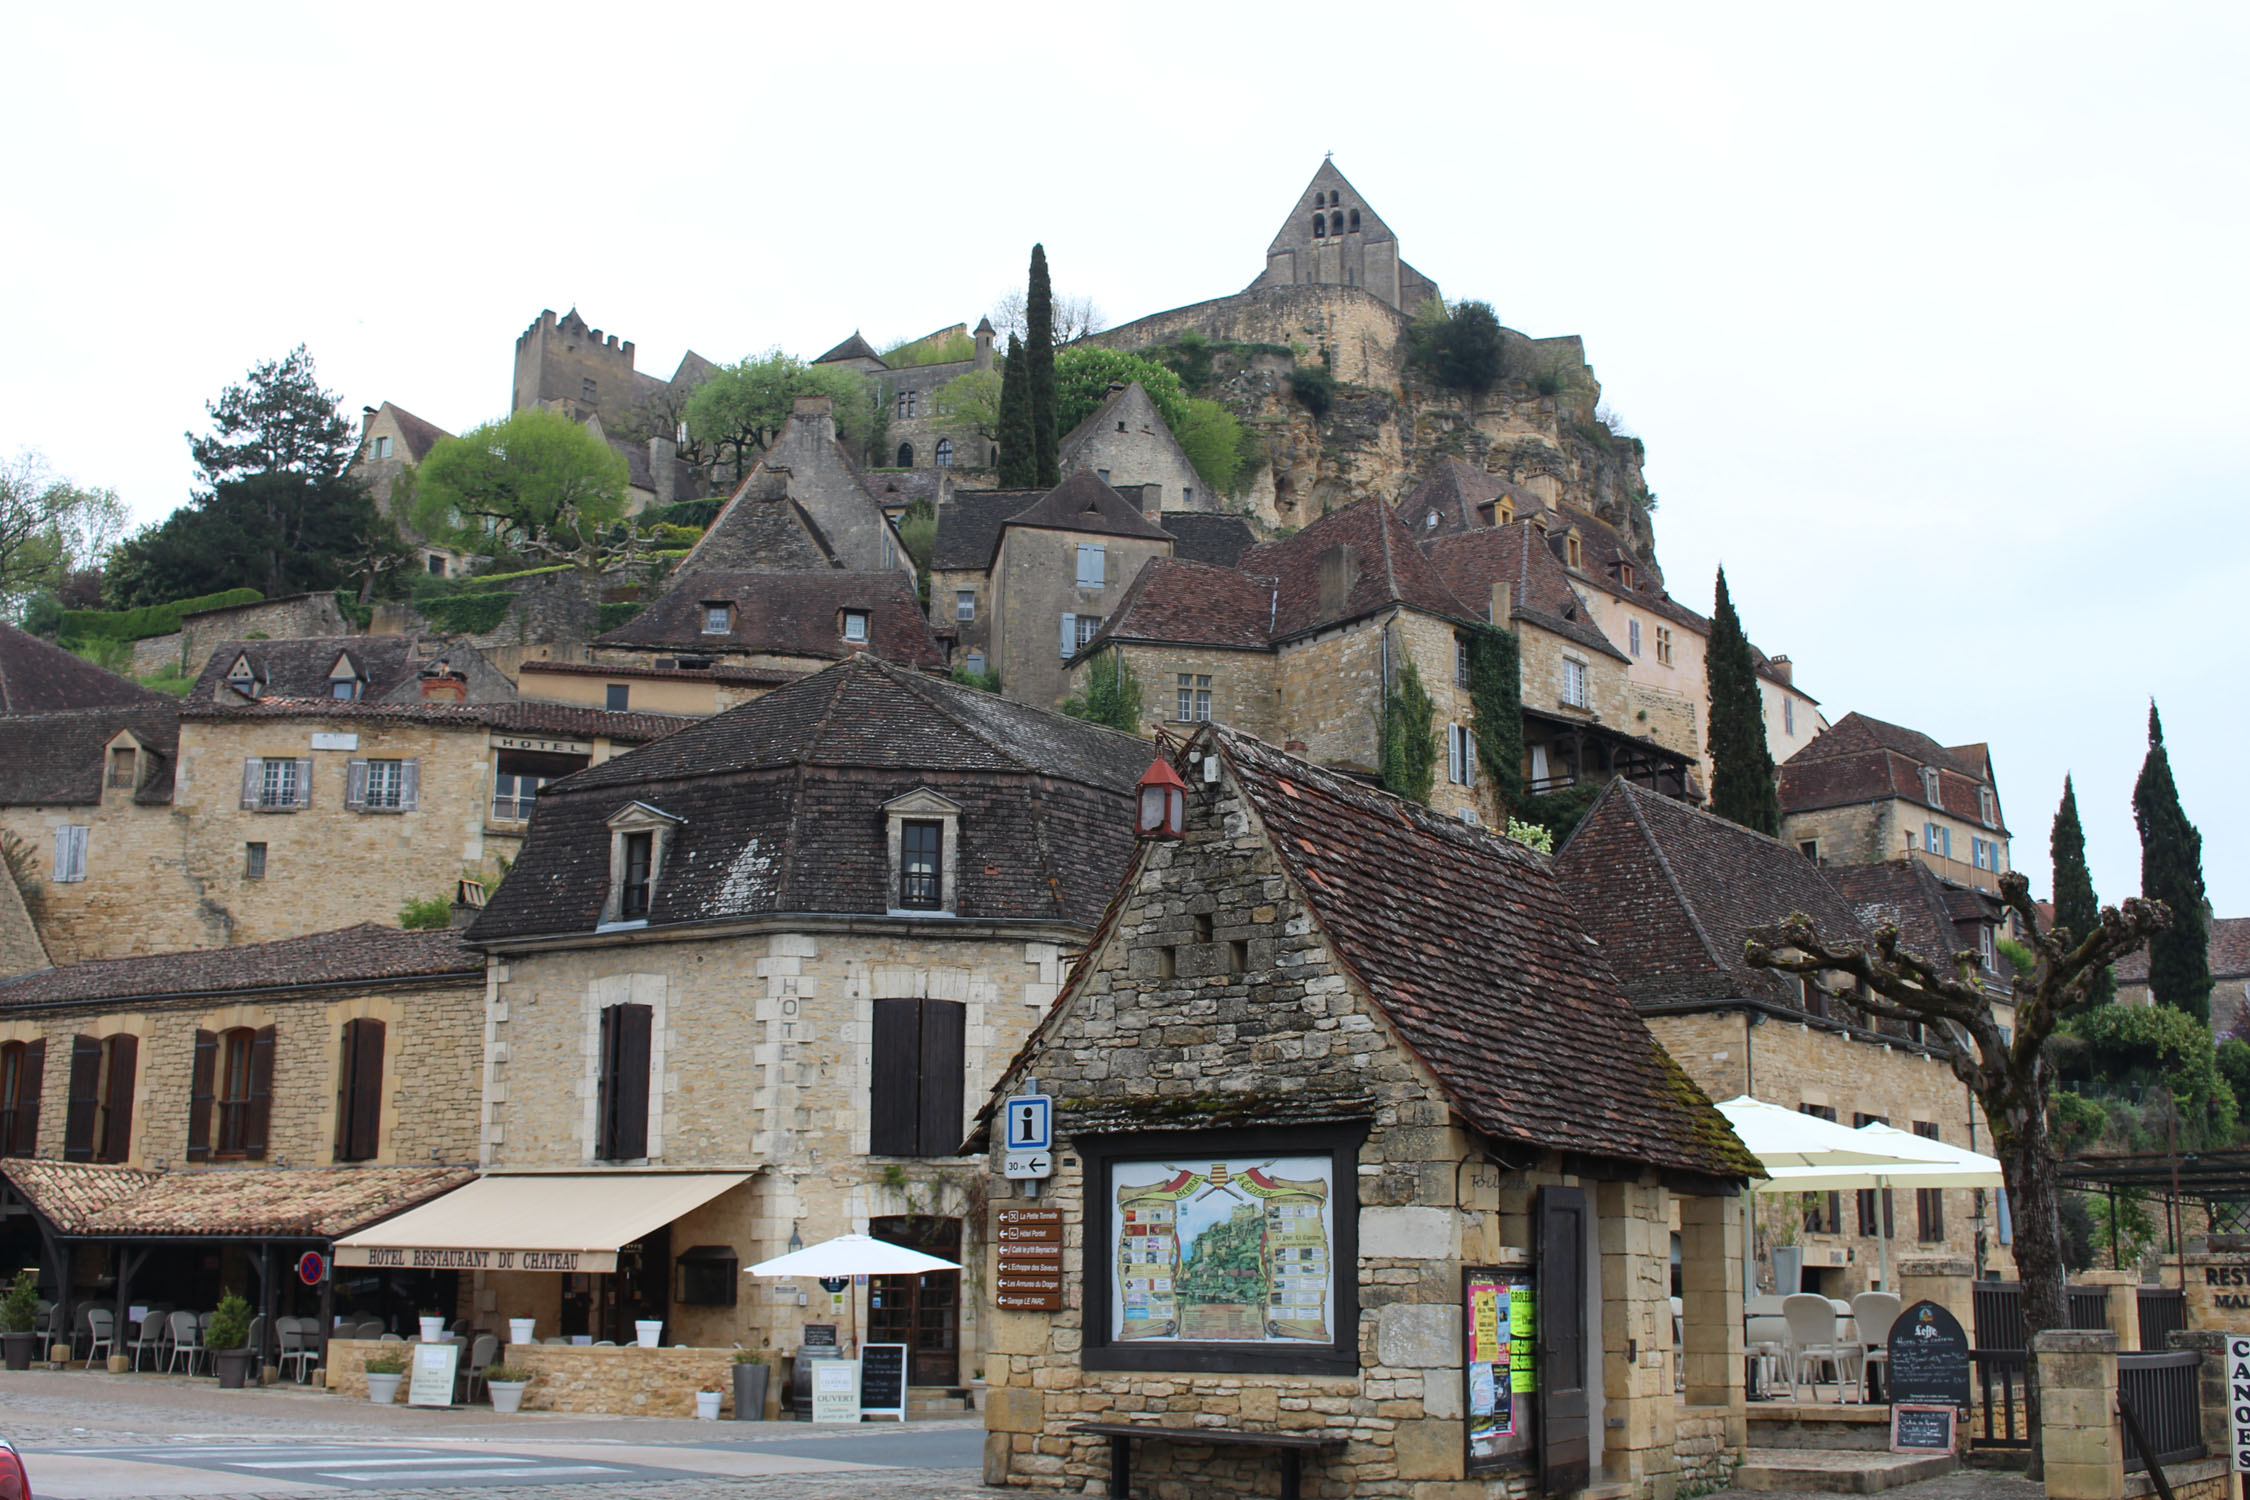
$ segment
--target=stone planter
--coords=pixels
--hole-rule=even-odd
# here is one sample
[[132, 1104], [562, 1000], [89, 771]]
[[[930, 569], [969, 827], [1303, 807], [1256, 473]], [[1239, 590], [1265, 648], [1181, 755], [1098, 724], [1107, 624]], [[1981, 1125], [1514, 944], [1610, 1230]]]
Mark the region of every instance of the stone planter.
[[698, 1391], [696, 1398], [697, 1407], [696, 1419], [703, 1421], [717, 1421], [720, 1415], [723, 1393], [713, 1390]]
[[0, 1333], [0, 1355], [4, 1355], [5, 1369], [12, 1371], [24, 1371], [29, 1369], [37, 1349], [39, 1336], [36, 1332], [26, 1332]]
[[492, 1408], [496, 1413], [513, 1414], [519, 1411], [528, 1382], [493, 1382], [487, 1382]]
[[237, 1348], [212, 1351], [220, 1389], [240, 1389], [244, 1386], [247, 1372], [255, 1352], [247, 1348]]
[[762, 1421], [770, 1368], [762, 1362], [749, 1361], [733, 1365], [732, 1375], [735, 1404], [735, 1421]]
[[442, 1317], [419, 1316], [420, 1340], [425, 1343], [438, 1343], [445, 1339], [444, 1321]]
[[510, 1343], [527, 1345], [536, 1342], [535, 1326], [537, 1321], [533, 1318], [511, 1318], [509, 1322], [510, 1332]]
[[394, 1403], [398, 1388], [404, 1378], [403, 1373], [383, 1373], [369, 1372], [365, 1374], [368, 1390], [368, 1399], [375, 1404], [389, 1405]]
[[653, 1349], [660, 1347], [660, 1339], [663, 1326], [662, 1320], [638, 1320], [635, 1324], [637, 1345], [642, 1348]]

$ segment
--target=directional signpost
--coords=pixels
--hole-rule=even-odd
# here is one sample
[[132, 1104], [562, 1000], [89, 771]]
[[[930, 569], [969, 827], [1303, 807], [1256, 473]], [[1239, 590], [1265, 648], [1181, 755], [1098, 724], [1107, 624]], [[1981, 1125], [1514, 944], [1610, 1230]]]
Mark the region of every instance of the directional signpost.
[[996, 1210], [995, 1242], [998, 1254], [998, 1276], [994, 1296], [995, 1306], [1008, 1311], [1059, 1311], [1062, 1306], [1063, 1215], [1061, 1209], [1007, 1206]]

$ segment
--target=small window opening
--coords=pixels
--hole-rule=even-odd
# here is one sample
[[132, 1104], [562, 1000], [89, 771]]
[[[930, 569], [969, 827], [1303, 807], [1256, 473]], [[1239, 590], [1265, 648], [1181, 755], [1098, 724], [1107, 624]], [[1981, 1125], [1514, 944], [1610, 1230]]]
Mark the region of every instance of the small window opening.
[[605, 708], [614, 711], [626, 711], [629, 705], [630, 689], [629, 684], [612, 683], [605, 686]]
[[842, 617], [842, 636], [847, 642], [862, 643], [867, 642], [869, 636], [867, 611], [858, 610], [844, 610]]
[[1360, 228], [1360, 212], [1355, 209], [1350, 212], [1349, 221], [1350, 230], [1357, 232]]
[[261, 842], [248, 842], [245, 846], [244, 879], [263, 880], [266, 874], [268, 844]]
[[1213, 924], [1211, 916], [1205, 912], [1193, 915], [1194, 940], [1199, 943], [1207, 943], [1213, 940]]
[[1230, 968], [1230, 972], [1237, 973], [1245, 972], [1248, 967], [1248, 945], [1246, 940], [1236, 939], [1228, 942]]
[[621, 917], [628, 920], [647, 917], [651, 907], [654, 836], [652, 832], [626, 833], [624, 840], [625, 865], [621, 892], [620, 911]]
[[1172, 946], [1162, 946], [1157, 949], [1157, 978], [1162, 979], [1171, 979], [1177, 976], [1176, 948]]
[[112, 788], [131, 789], [136, 785], [137, 751], [130, 747], [116, 747], [110, 751], [107, 785]]

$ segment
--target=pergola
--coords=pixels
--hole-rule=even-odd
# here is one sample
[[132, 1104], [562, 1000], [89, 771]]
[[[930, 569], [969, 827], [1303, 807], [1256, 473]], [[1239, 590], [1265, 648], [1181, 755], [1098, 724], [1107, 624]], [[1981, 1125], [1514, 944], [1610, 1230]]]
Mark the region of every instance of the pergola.
[[2184, 1241], [2179, 1213], [2182, 1202], [2200, 1200], [2206, 1208], [2213, 1232], [2250, 1233], [2250, 1148], [2224, 1148], [2211, 1150], [2097, 1154], [2064, 1158], [2057, 1163], [2061, 1187], [2106, 1195], [2112, 1204], [2111, 1226], [2113, 1268], [2118, 1260], [2114, 1207], [2119, 1191], [2159, 1194], [2165, 1202], [2167, 1226], [2177, 1254]]

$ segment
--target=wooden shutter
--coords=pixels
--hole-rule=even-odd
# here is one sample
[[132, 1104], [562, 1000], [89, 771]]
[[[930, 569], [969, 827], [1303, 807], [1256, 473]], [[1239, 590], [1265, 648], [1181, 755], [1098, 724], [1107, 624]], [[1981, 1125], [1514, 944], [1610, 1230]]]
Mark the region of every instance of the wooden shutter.
[[69, 1161], [91, 1161], [93, 1157], [102, 1048], [98, 1038], [78, 1034], [73, 1038], [64, 1141], [64, 1160]]
[[609, 1138], [605, 1159], [624, 1160], [647, 1157], [647, 1120], [652, 1059], [652, 1007], [628, 1003], [610, 1008], [614, 1036], [608, 1080]]
[[965, 1079], [965, 1003], [931, 999], [919, 1002], [921, 1013], [918, 1120], [919, 1155], [948, 1156], [956, 1154], [964, 1135], [963, 1106]]
[[293, 806], [301, 809], [311, 807], [311, 789], [314, 761], [309, 757], [298, 759], [296, 765], [295, 798]]
[[1589, 1211], [1583, 1189], [1551, 1186], [1540, 1189], [1535, 1235], [1538, 1255], [1536, 1318], [1538, 1433], [1543, 1490], [1552, 1495], [1585, 1488], [1589, 1482], [1590, 1444], [1587, 1374], [1585, 1270]]
[[340, 1075], [341, 1083], [338, 1107], [336, 1157], [342, 1161], [371, 1161], [378, 1153], [382, 1104], [381, 1089], [386, 1027], [383, 1021], [364, 1017], [348, 1022], [344, 1028]]
[[106, 1083], [106, 1129], [99, 1150], [99, 1160], [121, 1164], [129, 1158], [133, 1112], [133, 1100], [137, 1069], [137, 1036], [130, 1033], [119, 1033], [108, 1040], [109, 1071]]
[[259, 806], [262, 787], [263, 763], [261, 759], [251, 758], [244, 761], [241, 800], [241, 806], [245, 809], [255, 809]]
[[19, 1075], [17, 1103], [12, 1139], [0, 1145], [8, 1156], [36, 1157], [46, 1044], [44, 1038], [30, 1042], [25, 1048]]
[[1060, 617], [1060, 638], [1061, 656], [1066, 659], [1074, 655], [1077, 649], [1076, 636], [1076, 613], [1065, 612]]
[[204, 1161], [209, 1160], [219, 1037], [214, 1033], [199, 1029], [195, 1034], [188, 1133], [185, 1154], [188, 1161]]
[[347, 779], [345, 802], [347, 810], [362, 810], [365, 806], [368, 777], [368, 761], [363, 758], [352, 758], [347, 763]]
[[870, 1092], [870, 1153], [886, 1155], [916, 1155], [918, 1143], [921, 1001], [894, 998], [874, 1000]]
[[276, 1027], [268, 1026], [257, 1030], [254, 1036], [250, 1059], [249, 1093], [243, 1114], [243, 1154], [246, 1159], [263, 1159], [266, 1153], [271, 1114], [271, 1103]]
[[412, 811], [418, 806], [419, 772], [418, 758], [402, 760], [401, 766], [399, 796], [399, 811]]

